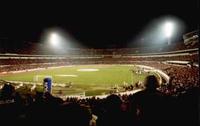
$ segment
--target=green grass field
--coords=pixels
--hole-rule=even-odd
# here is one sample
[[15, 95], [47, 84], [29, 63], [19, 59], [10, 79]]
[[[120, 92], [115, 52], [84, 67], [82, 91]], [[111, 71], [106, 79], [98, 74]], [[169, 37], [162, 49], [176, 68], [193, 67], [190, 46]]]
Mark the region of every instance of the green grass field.
[[121, 86], [125, 83], [131, 84], [135, 84], [138, 80], [143, 81], [144, 79], [147, 75], [147, 73], [141, 74], [136, 74], [131, 71], [132, 69], [136, 69], [132, 66], [124, 65], [77, 65], [75, 66], [69, 66], [58, 68], [49, 69], [33, 71], [20, 73], [11, 74], [3, 75], [0, 76], [0, 79], [10, 81], [32, 82], [38, 82], [42, 83], [43, 79], [47, 76], [48, 76], [52, 77], [53, 83], [63, 83], [67, 85], [68, 83], [72, 83], [72, 87], [71, 88], [63, 87], [54, 87], [53, 89], [53, 93], [63, 93], [67, 95], [78, 94], [84, 91], [86, 95], [95, 95], [106, 94], [110, 92], [115, 85]]

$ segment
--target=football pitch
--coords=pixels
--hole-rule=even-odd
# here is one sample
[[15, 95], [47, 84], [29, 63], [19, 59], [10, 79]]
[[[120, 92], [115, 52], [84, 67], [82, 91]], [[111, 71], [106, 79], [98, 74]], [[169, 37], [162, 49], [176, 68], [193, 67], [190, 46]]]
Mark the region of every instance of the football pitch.
[[137, 74], [133, 72], [136, 68], [132, 65], [73, 65], [71, 66], [67, 66], [56, 68], [51, 68], [40, 70], [23, 72], [19, 73], [15, 73], [3, 75], [0, 75], [0, 79], [8, 81], [30, 82], [37, 83], [42, 83], [44, 78], [48, 77], [52, 78], [53, 85], [56, 84], [63, 84], [67, 86], [63, 87], [53, 87], [53, 93], [63, 93], [67, 95], [69, 95], [80, 94], [84, 92], [86, 96], [106, 94], [113, 90], [113, 86], [114, 87], [118, 86], [121, 87], [126, 84], [127, 85], [134, 84], [139, 81], [143, 81], [144, 79], [148, 74], [148, 73]]

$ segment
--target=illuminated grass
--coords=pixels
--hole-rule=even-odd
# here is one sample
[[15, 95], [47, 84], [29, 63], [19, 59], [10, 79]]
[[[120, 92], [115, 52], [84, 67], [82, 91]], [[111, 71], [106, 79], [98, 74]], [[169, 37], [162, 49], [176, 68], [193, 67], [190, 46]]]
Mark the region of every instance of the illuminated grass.
[[[54, 83], [64, 83], [68, 84], [69, 82], [73, 83], [71, 88], [59, 88], [59, 89], [55, 87], [53, 92], [58, 92], [59, 90], [63, 90], [64, 94], [71, 94], [85, 91], [87, 96], [88, 95], [95, 95], [105, 93], [103, 92], [108, 93], [114, 85], [122, 86], [125, 82], [129, 84], [135, 84], [138, 80], [143, 81], [147, 74], [135, 74], [130, 70], [135, 68], [133, 66], [119, 65], [76, 65], [76, 66], [51, 69], [41, 70], [29, 72], [11, 74], [0, 76], [0, 79], [11, 81], [33, 82], [42, 82], [45, 76], [52, 76], [53, 82]], [[78, 71], [81, 69], [98, 69], [98, 71]], [[37, 76], [38, 76], [37, 81], [33, 79]], [[72, 76], [72, 75], [76, 75], [77, 76]]]

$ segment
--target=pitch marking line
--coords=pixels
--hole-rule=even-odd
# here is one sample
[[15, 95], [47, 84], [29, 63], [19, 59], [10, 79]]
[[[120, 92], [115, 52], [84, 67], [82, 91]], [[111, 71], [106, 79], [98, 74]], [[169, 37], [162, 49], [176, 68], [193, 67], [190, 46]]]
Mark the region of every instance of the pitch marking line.
[[63, 74], [59, 74], [54, 76], [65, 77], [78, 77], [78, 75], [67, 75]]
[[79, 69], [76, 71], [86, 72], [90, 72], [99, 71], [99, 69]]

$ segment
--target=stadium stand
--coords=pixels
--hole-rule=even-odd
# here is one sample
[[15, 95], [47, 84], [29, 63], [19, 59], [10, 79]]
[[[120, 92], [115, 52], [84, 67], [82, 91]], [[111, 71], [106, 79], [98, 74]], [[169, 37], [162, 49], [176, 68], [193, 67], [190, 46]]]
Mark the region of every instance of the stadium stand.
[[[73, 97], [61, 98], [48, 93], [36, 92], [32, 95], [29, 91], [22, 95], [17, 91], [13, 85], [2, 80], [0, 83], [2, 86], [0, 93], [0, 115], [1, 123], [20, 125], [36, 125], [41, 124], [50, 125], [52, 124], [61, 125], [65, 124], [75, 126], [109, 126], [113, 125], [118, 126], [141, 126], [152, 125], [156, 126], [165, 125], [199, 126], [199, 120], [200, 89], [199, 82], [199, 66], [194, 64], [199, 64], [199, 50], [196, 46], [188, 47], [183, 45], [173, 46], [173, 48], [162, 49], [155, 51], [155, 48], [141, 49], [136, 48], [116, 49], [74, 49], [67, 55], [61, 55], [57, 56], [53, 55], [37, 55], [32, 52], [22, 51], [18, 54], [0, 54], [0, 73], [3, 74], [15, 71], [42, 68], [46, 68], [55, 66], [59, 66], [75, 64], [134, 64], [150, 66], [161, 70], [170, 77], [169, 83], [164, 83], [157, 88], [153, 87], [150, 91], [147, 85], [151, 85], [157, 83], [154, 77], [147, 77], [146, 87], [125, 87], [129, 90], [142, 89], [138, 93], [132, 94], [112, 94], [104, 98], [94, 97], [87, 98]], [[19, 49], [12, 52], [19, 52]], [[4, 49], [2, 52], [6, 52]]]

